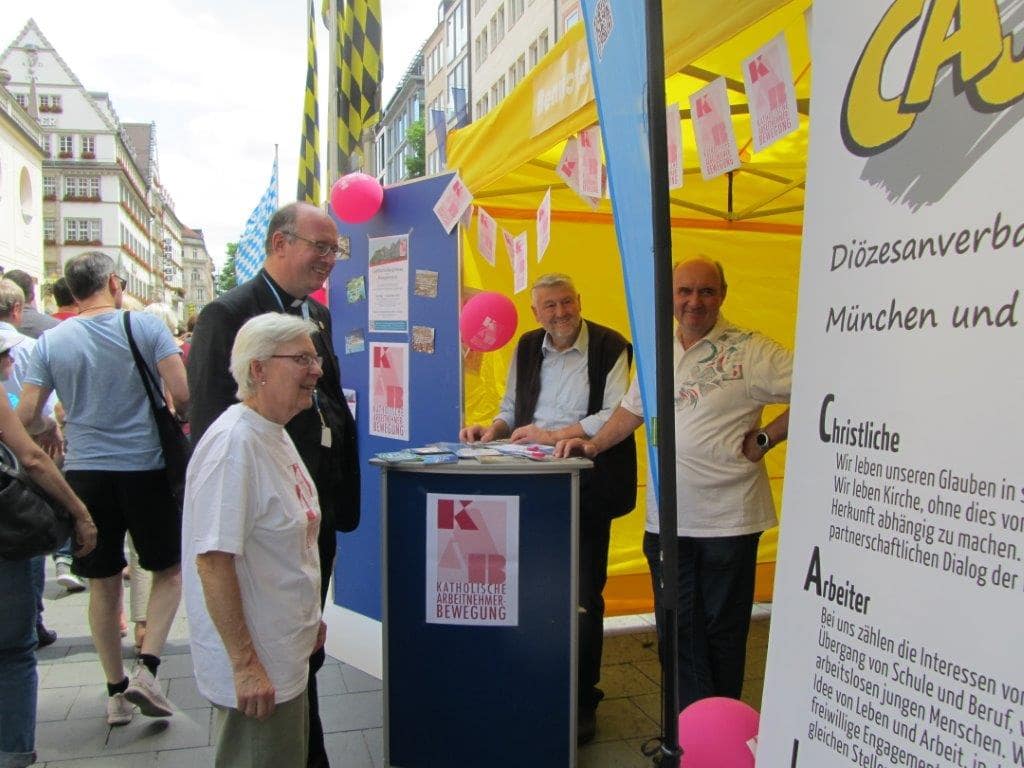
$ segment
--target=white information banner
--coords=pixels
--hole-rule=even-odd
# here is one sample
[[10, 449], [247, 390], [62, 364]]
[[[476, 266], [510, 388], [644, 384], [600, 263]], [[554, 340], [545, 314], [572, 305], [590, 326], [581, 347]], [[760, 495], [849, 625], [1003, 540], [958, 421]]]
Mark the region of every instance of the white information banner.
[[869, 0], [816, 3], [812, 52], [815, 70], [794, 379], [782, 521], [757, 764], [763, 768], [851, 766], [952, 766], [956, 768], [1024, 767], [1024, 358], [1024, 174], [1012, 171], [1024, 153], [1024, 83], [1009, 35], [1016, 23], [1011, 6], [988, 0], [962, 4]]
[[426, 507], [426, 535], [425, 614], [427, 623], [484, 626], [517, 626], [519, 595], [519, 500], [517, 496], [479, 495], [462, 496], [428, 493]]

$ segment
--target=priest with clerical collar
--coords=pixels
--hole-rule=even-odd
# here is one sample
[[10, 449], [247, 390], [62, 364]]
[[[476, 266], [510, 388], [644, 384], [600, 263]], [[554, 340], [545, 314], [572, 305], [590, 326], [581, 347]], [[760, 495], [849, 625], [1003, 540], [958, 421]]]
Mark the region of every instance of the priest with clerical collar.
[[[342, 393], [339, 364], [334, 352], [331, 315], [326, 307], [308, 296], [323, 285], [332, 271], [338, 254], [338, 233], [334, 221], [321, 208], [305, 203], [291, 203], [278, 210], [269, 222], [264, 266], [253, 278], [222, 295], [202, 309], [194, 330], [188, 363], [189, 382], [192, 395], [192, 440], [196, 444], [213, 421], [236, 401], [236, 386], [229, 370], [231, 348], [238, 330], [250, 317], [270, 312], [293, 314], [312, 320], [319, 330], [311, 335], [318, 356], [323, 359], [323, 374], [316, 386], [312, 407], [291, 419], [286, 427], [316, 487], [323, 515], [318, 543], [321, 569], [321, 606], [325, 600], [336, 551], [336, 531], [352, 531], [359, 521], [359, 473], [355, 424]], [[322, 649], [311, 657], [308, 695], [310, 704], [310, 766], [328, 766], [317, 706], [316, 672], [325, 660]]]

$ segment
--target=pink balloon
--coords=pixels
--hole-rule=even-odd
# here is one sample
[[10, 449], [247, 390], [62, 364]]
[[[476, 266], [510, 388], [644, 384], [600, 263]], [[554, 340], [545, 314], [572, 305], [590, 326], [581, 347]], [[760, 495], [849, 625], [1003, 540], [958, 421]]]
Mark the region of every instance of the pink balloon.
[[331, 191], [331, 206], [334, 212], [341, 220], [351, 223], [360, 223], [366, 221], [376, 214], [383, 202], [383, 189], [377, 179], [362, 172], [354, 172], [341, 177], [333, 185]]
[[463, 306], [460, 318], [460, 333], [463, 343], [471, 349], [478, 351], [491, 351], [501, 348], [512, 338], [516, 331], [518, 316], [515, 306], [509, 298], [499, 293], [491, 292], [483, 292], [473, 296]]
[[685, 768], [753, 768], [756, 758], [747, 743], [759, 733], [759, 713], [742, 701], [723, 697], [713, 697], [700, 700], [691, 704], [680, 713], [678, 723], [680, 745], [684, 751], [681, 763]]

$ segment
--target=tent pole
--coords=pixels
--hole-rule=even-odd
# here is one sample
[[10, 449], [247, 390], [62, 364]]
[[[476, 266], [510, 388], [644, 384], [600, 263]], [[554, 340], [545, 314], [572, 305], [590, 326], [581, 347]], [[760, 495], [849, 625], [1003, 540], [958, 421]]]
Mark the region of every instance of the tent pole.
[[654, 440], [658, 449], [660, 546], [662, 561], [662, 676], [663, 730], [661, 750], [654, 762], [664, 768], [678, 768], [681, 755], [678, 736], [678, 615], [677, 611], [678, 567], [674, 408], [674, 381], [673, 346], [675, 342], [672, 318], [672, 252], [668, 183], [664, 55], [661, 0], [646, 0], [647, 59], [647, 105], [651, 179], [655, 314], [657, 402]]

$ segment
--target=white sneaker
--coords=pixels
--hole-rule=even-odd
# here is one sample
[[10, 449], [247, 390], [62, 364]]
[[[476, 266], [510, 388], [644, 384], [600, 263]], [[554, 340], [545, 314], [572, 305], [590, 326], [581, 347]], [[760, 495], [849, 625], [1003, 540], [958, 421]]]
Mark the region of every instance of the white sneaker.
[[127, 701], [124, 693], [118, 693], [107, 698], [106, 708], [108, 725], [114, 726], [127, 725], [132, 719], [135, 711], [135, 707]]
[[128, 688], [124, 694], [128, 701], [138, 706], [143, 715], [151, 717], [167, 717], [173, 714], [172, 706], [163, 694], [159, 682], [140, 661], [136, 666], [131, 677]]
[[56, 575], [56, 581], [70, 593], [80, 592], [86, 590], [86, 584], [78, 577], [71, 572], [69, 563], [57, 561], [55, 565]]

